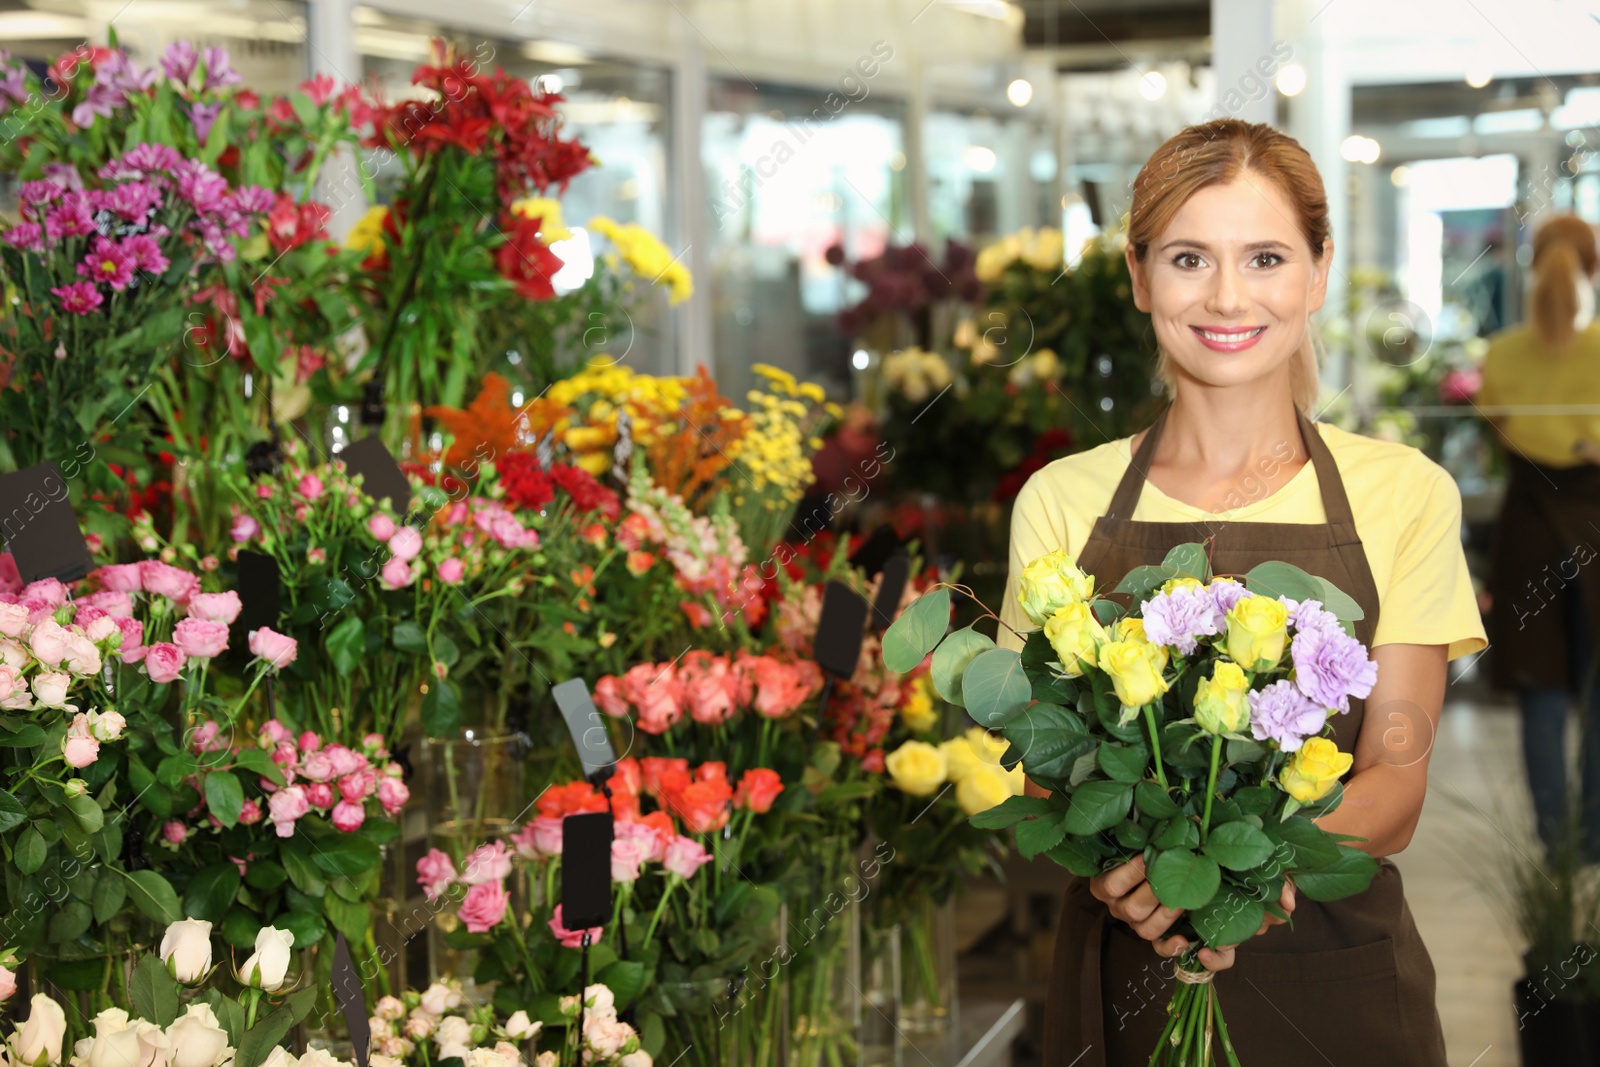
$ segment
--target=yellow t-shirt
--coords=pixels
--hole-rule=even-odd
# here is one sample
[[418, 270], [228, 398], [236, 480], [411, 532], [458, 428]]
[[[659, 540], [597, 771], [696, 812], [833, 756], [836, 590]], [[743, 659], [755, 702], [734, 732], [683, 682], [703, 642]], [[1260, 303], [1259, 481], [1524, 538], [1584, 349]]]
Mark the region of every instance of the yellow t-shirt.
[[[1488, 645], [1461, 544], [1461, 503], [1459, 489], [1446, 471], [1415, 448], [1353, 434], [1324, 423], [1316, 423], [1341, 475], [1379, 596], [1380, 613], [1373, 643], [1446, 644], [1450, 660], [1483, 649]], [[1017, 602], [1017, 579], [1027, 563], [1058, 548], [1076, 556], [1086, 543], [1096, 519], [1105, 512], [1131, 459], [1130, 436], [1053, 462], [1031, 476], [1017, 496], [1011, 526], [1009, 573], [1001, 619], [1021, 633], [1035, 628]], [[1146, 481], [1132, 519], [1151, 522], [1244, 521], [1312, 524], [1326, 521], [1316, 469], [1309, 460], [1290, 480], [1268, 496], [1213, 514], [1172, 498]], [[1000, 645], [1020, 650], [1023, 639], [1001, 625]]]
[[[1548, 351], [1531, 326], [1517, 326], [1498, 333], [1490, 340], [1477, 402], [1481, 408], [1559, 406], [1555, 412], [1522, 411], [1506, 415], [1502, 430], [1510, 444], [1528, 459], [1547, 466], [1565, 468], [1582, 462], [1573, 453], [1573, 446], [1580, 438], [1600, 442], [1600, 320], [1577, 333], [1569, 348], [1558, 354]], [[1587, 414], [1562, 409], [1580, 405], [1592, 405], [1596, 410]]]

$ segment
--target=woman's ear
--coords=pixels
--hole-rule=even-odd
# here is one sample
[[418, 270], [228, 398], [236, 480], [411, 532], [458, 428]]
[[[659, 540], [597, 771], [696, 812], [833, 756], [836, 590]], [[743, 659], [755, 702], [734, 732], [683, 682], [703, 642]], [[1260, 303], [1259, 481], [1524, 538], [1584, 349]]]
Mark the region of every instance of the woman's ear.
[[1149, 313], [1151, 308], [1148, 283], [1143, 273], [1143, 265], [1139, 260], [1131, 242], [1125, 246], [1125, 257], [1129, 270], [1136, 307], [1142, 312]]
[[1313, 276], [1308, 301], [1308, 312], [1316, 312], [1322, 308], [1326, 299], [1327, 287], [1333, 259], [1334, 240], [1330, 237], [1325, 240], [1322, 254], [1313, 260]]

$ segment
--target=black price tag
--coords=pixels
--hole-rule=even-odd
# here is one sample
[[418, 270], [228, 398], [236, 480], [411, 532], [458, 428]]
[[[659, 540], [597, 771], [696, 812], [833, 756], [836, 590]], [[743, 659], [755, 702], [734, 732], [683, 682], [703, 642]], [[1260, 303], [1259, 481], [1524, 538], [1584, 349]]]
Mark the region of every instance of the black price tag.
[[863, 570], [868, 579], [878, 573], [895, 551], [901, 547], [901, 540], [892, 525], [886, 523], [878, 526], [866, 542], [865, 541], [849, 559], [850, 566]]
[[616, 753], [611, 743], [601, 714], [594, 704], [585, 681], [581, 678], [573, 678], [554, 686], [552, 692], [566, 724], [583, 766], [585, 778], [593, 779], [597, 773], [610, 771], [617, 761]]
[[49, 461], [0, 477], [0, 536], [14, 558], [22, 581], [26, 583], [53, 577], [65, 583], [84, 577], [93, 566], [93, 559], [71, 506], [67, 481], [56, 464]]
[[873, 603], [872, 628], [881, 634], [893, 621], [910, 574], [911, 560], [904, 551], [896, 551], [883, 565], [879, 588]]
[[610, 921], [612, 910], [611, 851], [613, 836], [613, 815], [608, 811], [566, 815], [562, 824], [561, 886], [562, 924], [569, 932], [603, 926]]
[[352, 1044], [356, 1067], [367, 1067], [370, 1049], [370, 1021], [365, 999], [364, 987], [351, 957], [345, 935], [341, 931], [337, 936], [331, 967], [330, 983], [344, 1019]]
[[280, 575], [276, 559], [265, 554], [247, 550], [239, 550], [236, 560], [241, 611], [235, 623], [236, 629], [246, 635], [262, 627], [278, 629], [280, 612]]
[[825, 586], [817, 631], [813, 642], [815, 660], [826, 672], [846, 680], [854, 674], [864, 637], [869, 607], [864, 597], [837, 579], [830, 579]]
[[359, 475], [363, 478], [362, 490], [375, 501], [389, 500], [394, 512], [401, 517], [407, 514], [411, 500], [411, 485], [395, 459], [377, 436], [369, 436], [353, 442], [337, 455], [344, 461], [351, 477]]

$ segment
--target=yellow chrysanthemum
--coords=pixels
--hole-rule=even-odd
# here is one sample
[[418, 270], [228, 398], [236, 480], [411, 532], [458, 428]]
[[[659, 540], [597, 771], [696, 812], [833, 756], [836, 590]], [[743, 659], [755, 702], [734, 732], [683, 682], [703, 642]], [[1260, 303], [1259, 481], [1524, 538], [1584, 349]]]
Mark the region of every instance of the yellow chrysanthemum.
[[652, 283], [668, 287], [670, 304], [676, 305], [687, 299], [693, 292], [692, 275], [684, 264], [657, 238], [645, 228], [635, 223], [621, 224], [605, 216], [595, 216], [589, 223], [590, 227], [607, 238], [635, 274], [649, 279]]
[[386, 248], [383, 236], [384, 227], [389, 209], [385, 206], [380, 205], [369, 208], [352, 227], [345, 239], [345, 248], [353, 250], [381, 254]]
[[513, 214], [526, 219], [541, 218], [539, 234], [546, 244], [566, 240], [572, 237], [571, 231], [563, 224], [560, 204], [556, 199], [545, 197], [531, 197], [515, 200], [510, 208]]

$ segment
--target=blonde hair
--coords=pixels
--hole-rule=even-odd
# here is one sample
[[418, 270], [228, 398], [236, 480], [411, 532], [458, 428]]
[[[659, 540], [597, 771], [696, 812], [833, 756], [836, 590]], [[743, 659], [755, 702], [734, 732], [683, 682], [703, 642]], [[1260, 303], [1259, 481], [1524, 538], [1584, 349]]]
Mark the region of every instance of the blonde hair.
[[1534, 280], [1529, 299], [1530, 318], [1535, 332], [1549, 348], [1563, 349], [1575, 334], [1575, 318], [1579, 311], [1578, 274], [1581, 269], [1585, 276], [1592, 275], [1600, 262], [1594, 231], [1588, 223], [1576, 215], [1568, 214], [1552, 218], [1540, 227], [1533, 238], [1532, 265]]
[[[1295, 139], [1267, 125], [1226, 118], [1187, 127], [1161, 145], [1136, 176], [1129, 216], [1128, 242], [1143, 265], [1150, 246], [1164, 232], [1187, 201], [1201, 189], [1230, 182], [1247, 169], [1274, 182], [1293, 205], [1297, 223], [1314, 256], [1321, 257], [1331, 234], [1326, 194], [1320, 174], [1308, 153]], [[1290, 371], [1292, 399], [1298, 409], [1311, 416], [1320, 394], [1319, 359], [1320, 336], [1308, 321], [1306, 337], [1293, 358]], [[1176, 390], [1176, 379], [1166, 352], [1160, 351], [1155, 373], [1171, 395]]]

